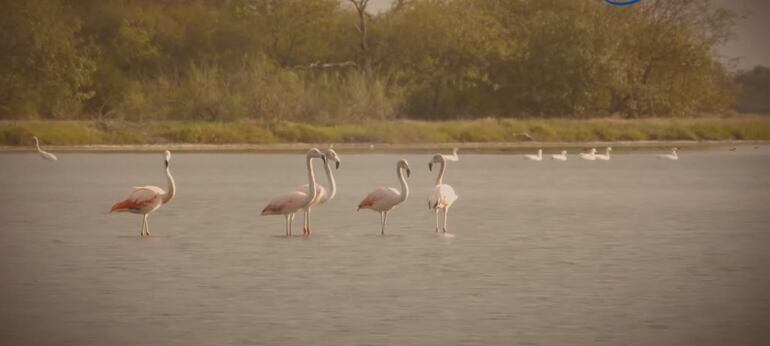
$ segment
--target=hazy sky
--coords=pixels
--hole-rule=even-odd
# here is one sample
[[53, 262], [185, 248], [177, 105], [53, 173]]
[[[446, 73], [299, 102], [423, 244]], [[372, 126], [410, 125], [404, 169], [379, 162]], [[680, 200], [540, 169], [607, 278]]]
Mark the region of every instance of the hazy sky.
[[[742, 69], [748, 69], [756, 65], [770, 66], [770, 0], [712, 0], [716, 4], [733, 10], [741, 16], [735, 27], [735, 37], [724, 46], [719, 49], [718, 53], [726, 59], [741, 58], [738, 67]], [[373, 13], [388, 8], [392, 0], [370, 0], [370, 5]]]

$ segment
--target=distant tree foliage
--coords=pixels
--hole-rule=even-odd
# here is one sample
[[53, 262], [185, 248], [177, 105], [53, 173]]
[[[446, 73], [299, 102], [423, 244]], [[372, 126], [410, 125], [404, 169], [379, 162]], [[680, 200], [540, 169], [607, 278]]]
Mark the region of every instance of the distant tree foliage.
[[770, 68], [761, 66], [758, 66], [751, 70], [739, 73], [736, 78], [736, 81], [739, 89], [737, 105], [737, 110], [740, 112], [751, 113], [770, 114]]
[[[241, 120], [342, 122], [395, 118], [446, 119], [493, 117], [566, 117], [583, 118], [619, 115], [626, 117], [685, 116], [719, 113], [733, 109], [736, 85], [712, 52], [729, 37], [734, 15], [711, 5], [710, 0], [646, 0], [633, 6], [619, 7], [607, 5], [604, 0], [397, 0], [389, 11], [372, 15], [366, 0], [0, 0], [0, 119], [196, 120], [219, 121]], [[745, 83], [755, 83], [745, 74]]]

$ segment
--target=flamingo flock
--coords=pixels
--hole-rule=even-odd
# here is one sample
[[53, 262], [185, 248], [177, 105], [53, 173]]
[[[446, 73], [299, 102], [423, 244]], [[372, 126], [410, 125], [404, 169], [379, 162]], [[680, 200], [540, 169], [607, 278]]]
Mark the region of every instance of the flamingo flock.
[[[340, 169], [341, 159], [331, 145], [325, 152], [314, 147], [305, 153], [305, 160], [308, 183], [297, 187], [293, 190], [272, 199], [262, 210], [261, 215], [284, 215], [286, 222], [285, 235], [291, 238], [293, 220], [297, 213], [303, 212], [303, 237], [312, 235], [311, 219], [312, 209], [333, 200], [337, 192], [337, 183], [334, 176], [334, 170]], [[148, 219], [149, 215], [171, 201], [176, 193], [176, 185], [170, 170], [171, 152], [167, 150], [164, 153], [164, 170], [167, 186], [166, 191], [159, 187], [150, 185], [133, 187], [128, 195], [112, 205], [110, 212], [125, 212], [143, 215], [140, 236], [145, 237], [150, 236]], [[454, 202], [459, 198], [452, 186], [444, 182], [448, 162], [459, 162], [458, 148], [454, 148], [452, 154], [434, 154], [428, 164], [429, 171], [433, 170], [434, 165], [439, 165], [435, 184], [428, 195], [427, 202], [428, 208], [435, 214], [435, 231], [447, 234], [448, 213]], [[407, 181], [411, 174], [410, 166], [406, 160], [402, 159], [396, 162], [396, 174], [400, 187], [378, 187], [365, 196], [357, 206], [357, 210], [368, 209], [380, 213], [380, 234], [384, 236], [388, 215], [394, 208], [408, 199], [410, 190]], [[579, 153], [578, 157], [583, 160], [594, 161], [598, 160], [609, 161], [612, 148], [607, 146], [604, 154], [597, 154], [597, 150], [593, 148], [586, 152]], [[317, 182], [313, 163], [313, 159], [321, 159], [328, 184], [328, 188]], [[55, 155], [41, 149], [39, 139], [34, 136], [36, 150], [42, 158], [51, 161], [58, 160]], [[677, 148], [672, 148], [671, 153], [655, 155], [658, 159], [678, 160]], [[524, 159], [532, 161], [543, 161], [543, 149], [538, 149], [537, 154], [525, 154]], [[567, 151], [563, 150], [558, 154], [552, 154], [550, 159], [558, 161], [567, 161]], [[440, 222], [440, 212], [443, 212], [443, 223]]]

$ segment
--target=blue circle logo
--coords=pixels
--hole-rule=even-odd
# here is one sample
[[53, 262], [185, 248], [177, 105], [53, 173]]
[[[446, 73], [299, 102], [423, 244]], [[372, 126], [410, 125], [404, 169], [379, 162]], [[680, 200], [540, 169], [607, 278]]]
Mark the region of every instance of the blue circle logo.
[[639, 2], [642, 0], [606, 0], [607, 3], [612, 5], [619, 6], [626, 6], [634, 4]]

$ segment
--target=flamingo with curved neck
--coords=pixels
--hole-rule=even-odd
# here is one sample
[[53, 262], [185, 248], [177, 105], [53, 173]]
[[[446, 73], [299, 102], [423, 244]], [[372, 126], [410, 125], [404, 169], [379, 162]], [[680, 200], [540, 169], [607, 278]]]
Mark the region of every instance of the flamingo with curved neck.
[[407, 199], [409, 194], [409, 188], [403, 173], [406, 172], [406, 176], [409, 177], [411, 172], [407, 161], [403, 159], [398, 161], [396, 170], [401, 189], [400, 191], [391, 187], [380, 187], [369, 193], [358, 205], [358, 210], [363, 209], [370, 209], [379, 212], [381, 217], [381, 235], [385, 235], [385, 227], [388, 214], [393, 208]]
[[148, 221], [148, 216], [153, 212], [169, 202], [174, 198], [176, 190], [175, 182], [170, 171], [170, 163], [171, 153], [167, 149], [164, 153], [165, 172], [167, 184], [167, 192], [156, 186], [146, 186], [134, 187], [133, 191], [126, 197], [113, 205], [110, 212], [127, 212], [143, 215], [143, 221], [140, 236], [150, 236]]
[[[326, 157], [318, 148], [313, 148], [306, 153], [306, 165], [308, 177], [308, 192], [293, 191], [277, 197], [270, 201], [266, 207], [262, 211], [261, 215], [285, 215], [286, 219], [286, 236], [291, 238], [291, 226], [294, 218], [297, 211], [307, 207], [317, 197], [317, 193], [314, 169], [312, 165], [312, 159], [320, 158], [326, 163]], [[307, 225], [310, 222], [308, 213], [306, 220]]]
[[428, 196], [428, 208], [434, 211], [436, 222], [435, 232], [439, 232], [439, 210], [443, 210], [443, 233], [447, 233], [447, 222], [448, 210], [459, 197], [456, 194], [452, 186], [442, 182], [446, 171], [446, 165], [447, 163], [444, 157], [440, 155], [435, 155], [429, 163], [429, 170], [432, 171], [433, 163], [442, 165], [436, 179], [436, 183], [432, 191]]
[[[310, 235], [312, 231], [308, 222], [307, 221], [312, 208], [316, 205], [323, 204], [331, 200], [335, 197], [337, 191], [337, 187], [334, 175], [331, 166], [331, 162], [335, 161], [335, 169], [339, 169], [341, 160], [331, 145], [325, 153], [326, 159], [324, 166], [325, 171], [330, 187], [328, 191], [323, 185], [319, 184], [316, 185], [317, 194], [315, 198], [308, 206], [304, 208], [304, 220], [303, 235]], [[295, 190], [301, 192], [308, 193], [309, 189], [309, 184], [304, 184]]]

